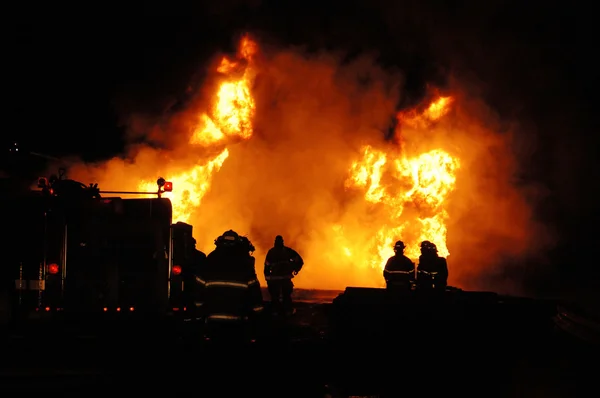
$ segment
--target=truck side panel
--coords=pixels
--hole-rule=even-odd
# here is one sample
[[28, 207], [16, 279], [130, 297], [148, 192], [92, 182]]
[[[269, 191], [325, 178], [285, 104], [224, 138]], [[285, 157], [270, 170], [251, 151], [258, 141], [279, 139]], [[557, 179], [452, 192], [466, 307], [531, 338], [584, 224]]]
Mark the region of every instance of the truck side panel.
[[66, 313], [126, 311], [146, 312], [164, 314], [168, 306], [170, 261], [171, 257], [171, 225], [172, 209], [169, 199], [124, 199], [116, 198], [70, 201], [32, 196], [26, 200], [22, 199], [5, 204], [6, 213], [4, 249], [7, 254], [3, 263], [3, 286], [9, 293], [13, 314], [43, 313], [59, 311]]
[[92, 308], [105, 311], [161, 312], [167, 308], [171, 211], [170, 202], [160, 199], [104, 199], [92, 204], [98, 208], [84, 210], [84, 217], [72, 220], [68, 223], [69, 229], [67, 270], [68, 278], [66, 286], [67, 303], [75, 303], [72, 310], [81, 311]]

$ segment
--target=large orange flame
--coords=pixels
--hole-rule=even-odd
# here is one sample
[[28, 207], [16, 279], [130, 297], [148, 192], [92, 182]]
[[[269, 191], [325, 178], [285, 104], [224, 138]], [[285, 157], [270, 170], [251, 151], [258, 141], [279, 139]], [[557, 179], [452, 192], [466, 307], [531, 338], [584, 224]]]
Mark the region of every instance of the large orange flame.
[[[385, 141], [368, 124], [381, 125], [391, 116], [396, 99], [388, 95], [378, 81], [365, 91], [363, 83], [353, 84], [352, 66], [338, 73], [330, 57], [312, 59], [285, 52], [265, 60], [258, 60], [259, 46], [250, 37], [243, 37], [235, 57], [224, 57], [216, 68], [217, 87], [207, 109], [187, 113], [186, 144], [170, 151], [141, 147], [127, 159], [114, 159], [98, 166], [76, 165], [71, 170], [71, 177], [81, 179], [91, 178], [110, 189], [154, 190], [159, 175], [173, 182], [173, 192], [167, 195], [173, 203], [174, 221], [192, 222], [200, 248], [209, 251], [216, 235], [230, 227], [248, 235], [255, 244], [260, 263], [276, 232], [284, 234], [286, 242], [303, 253], [307, 266], [297, 279], [299, 286], [315, 288], [342, 288], [350, 284], [382, 286], [381, 270], [397, 239], [407, 244], [407, 255], [415, 260], [419, 254], [418, 242], [429, 240], [435, 243], [443, 256], [450, 256], [448, 238], [453, 235], [469, 248], [467, 257], [464, 247], [458, 252], [458, 258], [484, 262], [488, 253], [477, 252], [486, 236], [501, 236], [505, 243], [493, 250], [518, 252], [524, 245], [529, 214], [516, 192], [504, 181], [510, 178], [511, 163], [505, 159], [497, 167], [488, 162], [490, 150], [503, 151], [501, 142], [454, 107], [458, 101], [455, 96], [438, 96], [424, 106], [397, 113], [396, 143]], [[465, 275], [469, 265], [455, 266], [453, 254], [450, 264], [452, 275]], [[256, 75], [266, 76], [258, 89], [255, 85]], [[490, 183], [502, 194], [502, 201], [492, 192]], [[451, 199], [461, 186], [460, 200]], [[453, 126], [443, 121], [452, 115]], [[376, 68], [368, 65], [369, 73], [376, 74]], [[479, 135], [479, 141], [469, 138], [469, 134]], [[356, 138], [345, 132], [357, 130]], [[467, 235], [472, 231], [479, 232], [479, 237]], [[485, 174], [495, 171], [494, 180]], [[480, 188], [485, 180], [488, 189]]]
[[[216, 70], [225, 77], [218, 90], [213, 108], [210, 112], [200, 114], [198, 123], [193, 130], [189, 140], [189, 145], [222, 148], [227, 138], [249, 139], [252, 135], [252, 117], [254, 113], [255, 104], [251, 94], [252, 76], [253, 72], [251, 64], [252, 56], [257, 52], [256, 43], [245, 36], [241, 41], [237, 61], [224, 57]], [[173, 204], [173, 216], [175, 221], [189, 222], [192, 213], [201, 205], [203, 196], [208, 192], [213, 174], [219, 170], [229, 155], [228, 149], [224, 148], [219, 153], [202, 164], [197, 164], [184, 171], [169, 175], [169, 179], [176, 188], [176, 194], [168, 193], [164, 197], [169, 197]], [[155, 180], [141, 182], [138, 186], [138, 190], [145, 192], [155, 189]], [[238, 73], [242, 67], [241, 78], [230, 78]], [[243, 61], [247, 62], [245, 66], [241, 65]]]
[[[415, 158], [400, 157], [389, 161], [386, 153], [382, 151], [375, 151], [368, 145], [364, 150], [364, 158], [359, 162], [355, 162], [351, 168], [351, 175], [347, 182], [347, 186], [364, 188], [366, 201], [376, 204], [382, 204], [389, 215], [389, 223], [380, 227], [371, 244], [379, 255], [372, 260], [373, 265], [382, 267], [389, 256], [389, 248], [394, 244], [393, 240], [402, 238], [407, 246], [406, 255], [413, 259], [419, 258], [419, 243], [425, 240], [431, 241], [437, 245], [440, 255], [449, 256], [446, 241], [447, 228], [445, 224], [448, 214], [444, 207], [444, 200], [453, 189], [456, 178], [454, 172], [459, 166], [459, 161], [443, 151], [438, 149], [423, 154]], [[410, 219], [402, 221], [404, 208], [409, 206], [416, 210]], [[389, 192], [391, 183], [406, 188], [401, 190], [396, 189], [394, 194]], [[388, 186], [381, 184], [385, 172], [391, 177]]]

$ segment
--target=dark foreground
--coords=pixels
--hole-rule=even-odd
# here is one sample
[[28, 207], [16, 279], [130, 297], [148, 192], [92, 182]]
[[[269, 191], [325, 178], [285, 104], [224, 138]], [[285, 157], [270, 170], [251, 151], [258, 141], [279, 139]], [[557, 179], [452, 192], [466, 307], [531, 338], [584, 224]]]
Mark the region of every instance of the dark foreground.
[[201, 325], [172, 319], [156, 322], [120, 319], [106, 320], [99, 324], [75, 322], [41, 323], [31, 327], [7, 330], [2, 336], [0, 374], [0, 392], [6, 392], [141, 393], [158, 394], [184, 392], [217, 397], [247, 395], [287, 397], [400, 396], [415, 393], [430, 395], [435, 393], [508, 397], [568, 397], [596, 395], [599, 358], [592, 338], [594, 322], [582, 327], [582, 320], [560, 310], [552, 303], [500, 299], [496, 296], [463, 294], [444, 299], [413, 297], [384, 302], [383, 293], [374, 289], [361, 289], [346, 294], [332, 304], [326, 302], [325, 293], [314, 295], [305, 292], [305, 302], [297, 302], [298, 312], [288, 320], [269, 317], [254, 342], [224, 344], [202, 338]]

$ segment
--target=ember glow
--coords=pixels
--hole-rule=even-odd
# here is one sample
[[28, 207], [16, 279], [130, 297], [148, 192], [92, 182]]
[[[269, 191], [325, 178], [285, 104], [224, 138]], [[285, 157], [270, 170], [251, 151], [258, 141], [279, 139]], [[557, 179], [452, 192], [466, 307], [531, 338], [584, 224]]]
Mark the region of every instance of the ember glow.
[[[424, 105], [399, 112], [395, 109], [400, 93], [398, 76], [388, 73], [366, 58], [344, 66], [331, 54], [307, 55], [291, 50], [262, 54], [258, 44], [249, 37], [242, 38], [236, 56], [222, 58], [215, 65], [209, 83], [197, 102], [157, 127], [165, 137], [178, 137], [167, 151], [141, 145], [133, 148], [125, 158], [116, 158], [99, 165], [74, 164], [69, 177], [88, 182], [98, 182], [103, 189], [154, 191], [158, 175], [173, 182], [173, 193], [164, 194], [173, 202], [174, 220], [192, 223], [200, 250], [212, 251], [214, 238], [229, 228], [248, 235], [257, 248], [258, 265], [278, 233], [305, 257], [306, 267], [294, 282], [301, 288], [343, 288], [347, 286], [383, 286], [381, 271], [396, 239], [407, 243], [407, 256], [418, 259], [418, 243], [426, 239], [436, 243], [441, 255], [448, 257], [452, 283], [467, 286], [471, 277], [496, 263], [488, 255], [522, 253], [530, 235], [530, 211], [522, 196], [509, 182], [515, 166], [503, 138], [488, 128], [489, 111], [459, 95], [431, 95]], [[383, 139], [393, 117], [398, 119], [393, 141]]]

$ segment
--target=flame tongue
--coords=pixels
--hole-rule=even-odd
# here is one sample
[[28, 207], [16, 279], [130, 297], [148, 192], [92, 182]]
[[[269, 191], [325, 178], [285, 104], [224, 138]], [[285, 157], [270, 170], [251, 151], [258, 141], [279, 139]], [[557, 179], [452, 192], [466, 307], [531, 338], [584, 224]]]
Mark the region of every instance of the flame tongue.
[[[203, 198], [210, 188], [210, 182], [213, 174], [219, 170], [229, 155], [228, 149], [224, 149], [221, 153], [204, 164], [198, 165], [185, 172], [177, 173], [169, 177], [175, 189], [178, 194], [166, 193], [163, 196], [171, 198], [173, 209], [173, 217], [174, 221], [189, 222], [192, 212], [196, 209], [200, 207]], [[138, 186], [139, 191], [151, 192], [156, 190], [156, 182], [144, 182]]]
[[[388, 216], [389, 222], [380, 228], [369, 244], [379, 254], [372, 262], [372, 266], [382, 267], [389, 256], [394, 241], [401, 238], [407, 246], [405, 253], [411, 258], [416, 259], [419, 255], [419, 243], [424, 240], [429, 240], [436, 244], [441, 255], [445, 256], [449, 254], [446, 245], [446, 229], [445, 222], [448, 216], [444, 206], [444, 201], [453, 189], [456, 180], [455, 171], [459, 166], [459, 161], [447, 153], [438, 149], [413, 157], [402, 156], [390, 160], [386, 153], [367, 146], [363, 148], [363, 158], [359, 161], [354, 162], [350, 169], [350, 176], [346, 182], [346, 188], [358, 188], [364, 190], [364, 199], [371, 203], [381, 205]], [[412, 210], [408, 217], [403, 217], [406, 208]], [[382, 182], [385, 176], [390, 183], [385, 186]], [[406, 189], [394, 189], [393, 184]]]
[[223, 143], [226, 138], [236, 138], [248, 139], [253, 135], [252, 120], [255, 109], [255, 103], [250, 91], [254, 73], [252, 66], [252, 59], [257, 50], [256, 44], [246, 36], [241, 41], [238, 53], [238, 58], [234, 60], [224, 57], [216, 71], [223, 74], [224, 80], [221, 84], [216, 94], [216, 100], [212, 110], [207, 114], [200, 115], [198, 125], [194, 130], [190, 138], [190, 144], [208, 146]]
[[[255, 108], [255, 103], [250, 91], [253, 77], [251, 62], [257, 48], [255, 43], [245, 36], [241, 41], [237, 59], [233, 60], [224, 57], [216, 70], [223, 75], [223, 81], [218, 90], [215, 103], [211, 111], [199, 115], [197, 126], [193, 129], [188, 144], [210, 150], [221, 148], [232, 139], [249, 139], [252, 135], [252, 119]], [[174, 183], [176, 194], [164, 194], [173, 202], [173, 217], [175, 221], [189, 222], [192, 214], [200, 207], [203, 198], [210, 189], [211, 182], [214, 174], [218, 172], [229, 155], [229, 150], [225, 148], [220, 150], [217, 155], [211, 157], [204, 163], [197, 164], [182, 172], [176, 172], [169, 175], [169, 179]], [[138, 186], [138, 190], [152, 190], [155, 184], [150, 181], [144, 181]], [[235, 75], [241, 75], [236, 80]], [[164, 167], [169, 165], [160, 165]]]

